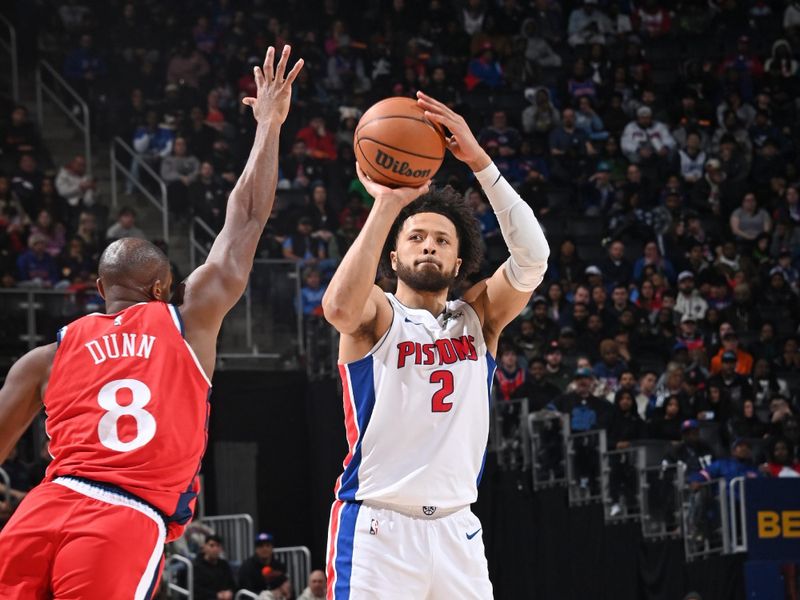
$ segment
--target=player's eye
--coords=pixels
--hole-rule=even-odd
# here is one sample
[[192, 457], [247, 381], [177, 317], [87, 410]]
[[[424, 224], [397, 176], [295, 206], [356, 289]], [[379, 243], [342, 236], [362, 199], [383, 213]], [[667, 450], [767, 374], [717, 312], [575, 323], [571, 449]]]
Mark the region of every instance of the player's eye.
[[448, 240], [445, 238], [439, 238], [439, 243], [444, 245], [449, 244], [449, 240]]

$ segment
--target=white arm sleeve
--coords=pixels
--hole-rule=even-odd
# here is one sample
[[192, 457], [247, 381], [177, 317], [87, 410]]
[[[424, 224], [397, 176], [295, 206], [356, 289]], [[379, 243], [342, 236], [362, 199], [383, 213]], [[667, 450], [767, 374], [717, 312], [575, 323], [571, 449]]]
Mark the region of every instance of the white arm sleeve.
[[500, 173], [497, 167], [492, 162], [488, 167], [475, 174], [485, 193], [497, 217], [502, 234], [511, 254], [505, 265], [505, 271], [512, 286], [521, 292], [533, 292], [542, 281], [547, 268], [547, 262], [550, 250], [543, 231], [531, 208], [527, 205]]

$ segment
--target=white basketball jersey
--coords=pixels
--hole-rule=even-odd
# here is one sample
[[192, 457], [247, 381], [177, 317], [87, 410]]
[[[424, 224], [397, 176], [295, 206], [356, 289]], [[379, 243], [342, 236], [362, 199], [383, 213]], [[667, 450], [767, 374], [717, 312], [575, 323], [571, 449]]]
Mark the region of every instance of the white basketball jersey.
[[470, 305], [461, 300], [447, 303], [445, 311], [437, 318], [425, 310], [406, 307], [390, 294], [386, 294], [395, 313], [389, 330], [366, 357], [339, 366], [343, 387], [345, 421], [349, 451], [344, 463], [345, 470], [336, 483], [335, 494], [338, 499], [350, 501], [370, 500], [399, 505], [450, 508], [471, 504], [477, 497], [477, 487], [482, 473], [488, 437], [492, 379], [496, 364], [487, 350], [478, 316]]

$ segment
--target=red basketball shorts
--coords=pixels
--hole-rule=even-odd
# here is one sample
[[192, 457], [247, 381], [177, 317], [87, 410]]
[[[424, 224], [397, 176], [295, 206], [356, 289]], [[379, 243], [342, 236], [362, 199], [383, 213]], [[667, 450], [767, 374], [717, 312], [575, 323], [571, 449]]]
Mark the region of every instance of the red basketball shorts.
[[152, 508], [132, 498], [75, 479], [59, 478], [54, 481], [41, 484], [28, 494], [0, 534], [0, 598], [75, 600], [149, 600], [155, 592], [163, 564], [163, 550], [166, 533], [164, 522]]

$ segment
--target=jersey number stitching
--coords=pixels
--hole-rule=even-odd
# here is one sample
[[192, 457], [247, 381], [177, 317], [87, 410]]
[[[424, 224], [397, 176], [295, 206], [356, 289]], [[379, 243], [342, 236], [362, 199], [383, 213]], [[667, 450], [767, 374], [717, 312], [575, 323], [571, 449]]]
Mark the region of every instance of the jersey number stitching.
[[452, 406], [452, 402], [445, 402], [444, 399], [451, 395], [454, 390], [454, 383], [452, 371], [442, 370], [432, 372], [430, 378], [430, 383], [443, 385], [443, 386], [432, 395], [432, 412], [447, 412], [451, 410]]
[[[156, 434], [156, 421], [152, 414], [142, 408], [151, 400], [151, 393], [147, 385], [140, 381], [133, 379], [122, 379], [109, 382], [101, 388], [97, 399], [99, 406], [107, 411], [98, 422], [98, 433], [101, 444], [112, 450], [120, 452], [128, 452], [139, 448], [147, 444]], [[122, 416], [130, 416], [135, 420], [137, 429], [136, 436], [132, 439], [124, 442], [119, 439], [118, 422]], [[132, 396], [132, 402], [124, 407], [117, 402], [117, 393], [123, 389], [129, 390]]]

